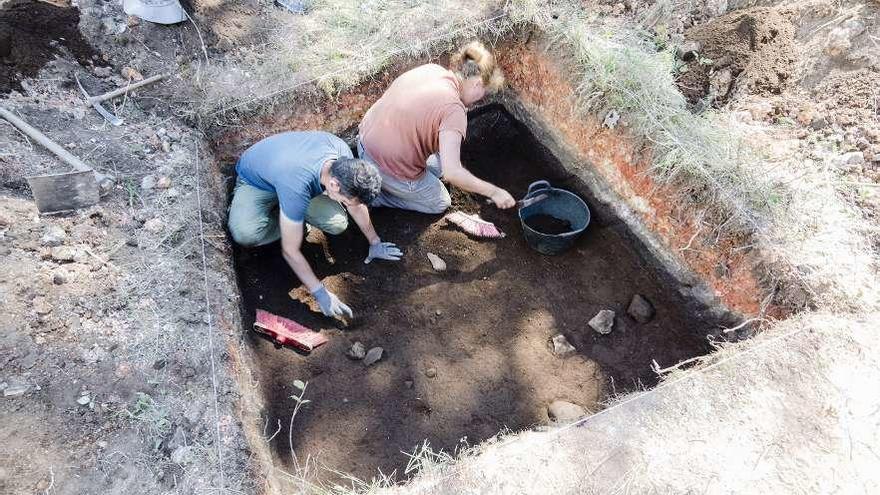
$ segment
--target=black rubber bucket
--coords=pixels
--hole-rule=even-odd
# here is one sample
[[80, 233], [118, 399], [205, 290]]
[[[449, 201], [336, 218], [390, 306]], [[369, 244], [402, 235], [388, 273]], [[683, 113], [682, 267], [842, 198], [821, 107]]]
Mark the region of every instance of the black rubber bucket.
[[[525, 238], [530, 246], [537, 251], [546, 255], [557, 255], [569, 249], [578, 237], [582, 234], [589, 224], [591, 215], [588, 206], [580, 197], [564, 189], [554, 188], [545, 179], [531, 184], [526, 195], [523, 199], [528, 199], [545, 193], [549, 198], [519, 209], [519, 215]], [[568, 222], [571, 227], [571, 231], [555, 234], [543, 233], [532, 228], [525, 222], [528, 218], [540, 214], [551, 216]]]

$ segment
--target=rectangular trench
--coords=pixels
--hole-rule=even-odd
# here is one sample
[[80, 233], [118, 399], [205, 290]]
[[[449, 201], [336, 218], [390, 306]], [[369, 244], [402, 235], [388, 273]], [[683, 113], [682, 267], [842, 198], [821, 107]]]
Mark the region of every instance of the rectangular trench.
[[[345, 330], [287, 295], [300, 284], [281, 256], [279, 243], [255, 249], [235, 249], [245, 337], [253, 349], [254, 375], [265, 398], [263, 415], [270, 434], [281, 425], [271, 444], [277, 466], [292, 470], [291, 442], [300, 460], [310, 455], [320, 466], [369, 480], [380, 471], [404, 480], [405, 454], [427, 439], [432, 448], [452, 452], [464, 445], [478, 443], [504, 430], [517, 431], [548, 423], [547, 404], [563, 399], [595, 412], [609, 395], [655, 385], [652, 362], [664, 367], [710, 351], [706, 336], [720, 324], [672, 287], [659, 265], [647, 261], [636, 242], [607, 211], [599, 212], [576, 246], [560, 256], [548, 257], [532, 251], [523, 239], [517, 213], [498, 210], [475, 197], [453, 190], [453, 208], [480, 214], [509, 235], [503, 240], [474, 240], [439, 217], [383, 208], [373, 210], [373, 220], [382, 238], [397, 243], [405, 253], [403, 261], [363, 264], [367, 243], [354, 225], [329, 241], [335, 264], [328, 263], [320, 246], [305, 243], [304, 251], [319, 277], [358, 313], [355, 325]], [[499, 104], [472, 112], [461, 158], [471, 171], [521, 197], [530, 183], [541, 178], [572, 191], [597, 207], [592, 191], [563, 165]], [[329, 337], [329, 343], [307, 355], [279, 348], [249, 330], [257, 307], [291, 318]], [[344, 356], [353, 342], [384, 348], [383, 359], [369, 368]], [[640, 325], [625, 312], [633, 294], [642, 294], [657, 308], [652, 321]], [[616, 311], [614, 330], [610, 335], [599, 335], [586, 324], [602, 308]], [[294, 406], [294, 379], [309, 382], [306, 397], [310, 402], [297, 414], [291, 432], [287, 429]], [[552, 354], [549, 339], [561, 332], [578, 351], [563, 359]], [[446, 272], [433, 272], [425, 253], [434, 252], [449, 264]], [[319, 477], [331, 480], [337, 476], [325, 471]]]

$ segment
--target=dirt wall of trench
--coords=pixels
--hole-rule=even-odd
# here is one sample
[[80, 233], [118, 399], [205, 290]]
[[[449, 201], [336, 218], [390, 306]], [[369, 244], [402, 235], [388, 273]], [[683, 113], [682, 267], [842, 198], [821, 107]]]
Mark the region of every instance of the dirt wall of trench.
[[[742, 315], [757, 315], [769, 292], [760, 284], [760, 261], [751, 253], [735, 249], [744, 243], [732, 238], [710, 236], [709, 229], [701, 230], [695, 209], [683, 199], [684, 195], [673, 187], [657, 183], [648, 174], [651, 151], [627, 135], [625, 130], [607, 129], [595, 115], [584, 115], [576, 110], [576, 87], [557, 47], [552, 49], [537, 36], [527, 43], [511, 43], [498, 52], [498, 61], [507, 76], [508, 91], [496, 99], [524, 123], [576, 173], [586, 180], [597, 193], [600, 209], [609, 209], [633, 231], [655, 263], [661, 263], [683, 290], [710, 305], [715, 301]], [[778, 308], [768, 308], [769, 313], [779, 313]]]
[[[497, 49], [498, 60], [508, 79], [508, 89], [488, 103], [500, 103], [537, 136], [572, 173], [583, 179], [595, 194], [590, 200], [597, 221], [606, 223], [635, 238], [643, 248], [643, 255], [668, 282], [716, 317], [758, 314], [767, 293], [758, 280], [758, 261], [749, 254], [735, 251], [735, 239], [711, 239], [698, 229], [695, 211], [680, 200], [681, 194], [673, 188], [656, 183], [647, 174], [651, 153], [620, 130], [605, 129], [597, 118], [575, 112], [575, 87], [564, 65], [540, 39], [533, 36], [528, 42], [508, 41]], [[428, 60], [407, 60], [390, 67], [372, 81], [332, 98], [316, 90], [301, 93], [287, 106], [269, 114], [241, 119], [240, 125], [208, 130], [208, 138], [214, 145], [211, 164], [216, 194], [221, 197], [230, 193], [232, 168], [239, 154], [251, 144], [269, 135], [293, 129], [323, 129], [340, 135], [351, 142], [354, 138], [353, 130], [363, 115], [397, 75]], [[262, 435], [262, 413], [265, 409], [264, 399], [257, 389], [254, 358], [242, 340], [230, 352], [236, 365], [242, 394], [240, 406], [241, 416], [257, 465], [262, 466], [265, 492], [276, 493], [291, 483], [275, 472], [273, 457]], [[239, 315], [232, 315], [223, 325], [240, 325]]]
[[[540, 37], [533, 35], [526, 41], [507, 41], [497, 48], [497, 58], [507, 77], [508, 89], [494, 100], [503, 105], [556, 152], [571, 170], [597, 189], [600, 209], [621, 220], [633, 231], [653, 259], [647, 261], [662, 264], [664, 270], [672, 273], [681, 289], [710, 306], [722, 305], [741, 315], [757, 315], [769, 293], [760, 283], [760, 261], [751, 252], [735, 249], [743, 244], [740, 240], [712, 235], [709, 229], [700, 229], [696, 210], [685, 202], [681, 193], [672, 187], [656, 183], [648, 174], [651, 151], [627, 135], [625, 129], [607, 129], [594, 115], [583, 115], [575, 110], [576, 86], [557, 49], [550, 49]], [[353, 141], [352, 129], [395, 76], [427, 60], [408, 60], [394, 65], [371, 81], [330, 99], [318, 91], [302, 94], [288, 106], [273, 113], [253, 118], [244, 125], [219, 129], [209, 135], [215, 145], [217, 173], [228, 177], [237, 157], [246, 147], [264, 137], [290, 129], [325, 129]], [[779, 308], [764, 308], [770, 314], [780, 313]]]

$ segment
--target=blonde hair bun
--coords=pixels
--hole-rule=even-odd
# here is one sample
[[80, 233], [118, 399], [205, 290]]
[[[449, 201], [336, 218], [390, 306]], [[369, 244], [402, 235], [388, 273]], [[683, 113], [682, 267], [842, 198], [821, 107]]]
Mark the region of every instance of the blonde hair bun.
[[497, 67], [494, 55], [480, 41], [472, 41], [459, 49], [450, 59], [450, 69], [464, 79], [472, 77], [480, 77], [486, 90], [490, 94], [497, 92], [503, 87], [505, 80], [502, 71]]

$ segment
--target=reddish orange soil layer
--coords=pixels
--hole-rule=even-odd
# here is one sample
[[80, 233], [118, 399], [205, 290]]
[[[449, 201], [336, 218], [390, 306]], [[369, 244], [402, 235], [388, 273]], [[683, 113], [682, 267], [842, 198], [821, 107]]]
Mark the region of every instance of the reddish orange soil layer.
[[[710, 228], [699, 228], [696, 213], [674, 188], [656, 183], [647, 173], [650, 155], [636, 148], [635, 141], [620, 131], [605, 129], [595, 117], [578, 114], [575, 110], [575, 86], [563, 75], [567, 73], [550, 55], [531, 45], [513, 44], [498, 51], [498, 60], [507, 77], [510, 89], [519, 96], [530, 112], [556, 133], [586, 161], [592, 163], [614, 191], [634, 207], [647, 227], [652, 231], [696, 273], [708, 283], [727, 306], [748, 316], [760, 313], [761, 302], [768, 294], [759, 284], [754, 256], [733, 250], [743, 244], [736, 239], [722, 237], [716, 240]], [[388, 70], [375, 80], [355, 88], [329, 101], [318, 94], [301, 98], [290, 106], [242, 127], [235, 127], [214, 138], [221, 171], [231, 166], [240, 152], [250, 144], [268, 135], [291, 129], [322, 129], [339, 133], [356, 126], [361, 117], [395, 76], [418, 63], [410, 62]], [[778, 312], [771, 307], [771, 314]]]
[[694, 211], [680, 199], [681, 195], [673, 188], [656, 183], [647, 173], [650, 156], [635, 149], [633, 140], [619, 132], [604, 128], [596, 117], [580, 115], [575, 110], [575, 86], [564, 76], [564, 72], [548, 54], [523, 45], [514, 45], [498, 54], [499, 63], [505, 72], [510, 87], [520, 98], [531, 113], [556, 132], [587, 161], [593, 163], [606, 182], [637, 211], [647, 227], [662, 239], [669, 249], [679, 254], [690, 268], [710, 284], [726, 305], [746, 315], [759, 314], [761, 302], [766, 295], [755, 274], [755, 260], [749, 254], [738, 254], [733, 249], [742, 244], [731, 238], [711, 239], [709, 228], [699, 229]]

